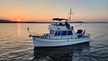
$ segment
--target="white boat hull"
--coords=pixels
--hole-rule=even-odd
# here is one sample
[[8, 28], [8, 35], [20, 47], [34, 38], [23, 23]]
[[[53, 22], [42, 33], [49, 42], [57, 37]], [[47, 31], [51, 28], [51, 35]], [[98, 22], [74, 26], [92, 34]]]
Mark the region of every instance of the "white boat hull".
[[82, 43], [89, 42], [91, 40], [88, 38], [84, 38], [70, 39], [43, 39], [45, 38], [41, 39], [43, 38], [33, 37], [33, 41], [34, 45], [35, 48], [40, 47], [58, 47], [72, 45]]

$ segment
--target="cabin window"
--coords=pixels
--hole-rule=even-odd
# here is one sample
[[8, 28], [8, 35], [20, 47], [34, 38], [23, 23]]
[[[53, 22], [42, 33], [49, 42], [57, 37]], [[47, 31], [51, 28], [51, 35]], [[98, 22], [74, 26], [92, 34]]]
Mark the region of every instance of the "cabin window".
[[60, 36], [60, 31], [58, 31], [58, 36]]
[[73, 31], [68, 31], [68, 35], [73, 35], [72, 32]]
[[55, 34], [55, 36], [60, 36], [60, 31], [56, 31]]
[[50, 34], [53, 35], [54, 35], [54, 31], [52, 30], [50, 30]]
[[61, 31], [61, 36], [63, 36], [67, 35], [67, 31]]
[[73, 35], [72, 31], [56, 31], [55, 34], [55, 36], [62, 36], [69, 35]]

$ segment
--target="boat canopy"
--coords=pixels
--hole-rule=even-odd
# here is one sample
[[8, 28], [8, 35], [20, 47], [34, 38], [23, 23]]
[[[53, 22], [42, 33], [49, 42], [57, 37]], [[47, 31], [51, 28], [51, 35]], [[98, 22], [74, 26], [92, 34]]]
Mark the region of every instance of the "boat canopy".
[[53, 18], [52, 20], [60, 21], [65, 20], [69, 21], [67, 20], [69, 19], [61, 18]]

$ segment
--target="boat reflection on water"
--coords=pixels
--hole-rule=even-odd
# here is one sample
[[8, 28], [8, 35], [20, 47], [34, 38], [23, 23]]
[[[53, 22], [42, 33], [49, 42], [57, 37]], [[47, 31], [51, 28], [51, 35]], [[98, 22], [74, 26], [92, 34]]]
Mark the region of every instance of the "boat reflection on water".
[[84, 56], [83, 58], [84, 54], [88, 54], [90, 52], [89, 43], [85, 43], [81, 44], [75, 45], [63, 47], [51, 48], [34, 48], [34, 59], [33, 57], [32, 61], [84, 61], [80, 59], [84, 58]]

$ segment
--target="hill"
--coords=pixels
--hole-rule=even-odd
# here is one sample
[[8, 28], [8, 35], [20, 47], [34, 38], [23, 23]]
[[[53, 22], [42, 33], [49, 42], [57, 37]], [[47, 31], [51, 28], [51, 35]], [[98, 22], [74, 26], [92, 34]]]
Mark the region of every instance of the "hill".
[[0, 19], [0, 23], [12, 23], [12, 21], [4, 19]]

